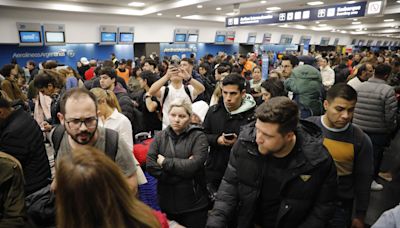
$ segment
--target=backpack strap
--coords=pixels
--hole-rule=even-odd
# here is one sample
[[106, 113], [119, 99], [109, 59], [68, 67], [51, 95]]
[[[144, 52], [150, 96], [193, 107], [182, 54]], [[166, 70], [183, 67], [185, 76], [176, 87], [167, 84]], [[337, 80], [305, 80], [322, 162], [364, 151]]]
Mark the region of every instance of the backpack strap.
[[365, 133], [359, 128], [353, 125], [353, 133], [355, 149], [355, 155], [361, 152], [362, 145], [364, 142]]
[[52, 140], [54, 152], [54, 160], [56, 160], [56, 159], [61, 142], [64, 135], [65, 130], [64, 126], [60, 124], [55, 127], [52, 136]]
[[116, 156], [118, 149], [118, 145], [119, 137], [118, 132], [115, 131], [110, 129], [106, 128], [105, 135], [106, 140], [105, 141], [105, 153], [108, 157], [114, 161], [115, 161]]
[[[162, 105], [163, 105], [168, 95], [169, 91], [169, 87], [167, 86], [166, 86], [163, 97], [162, 101]], [[193, 102], [193, 100], [188, 86], [186, 85], [184, 85], [184, 89], [186, 93], [189, 97], [191, 102]]]
[[169, 87], [167, 86], [166, 86], [164, 92], [163, 99], [162, 100], [162, 104], [160, 105], [164, 105], [164, 103], [168, 95], [169, 91]]
[[193, 100], [191, 96], [190, 91], [187, 85], [184, 85], [184, 88], [186, 93], [189, 97], [191, 102], [193, 103]]

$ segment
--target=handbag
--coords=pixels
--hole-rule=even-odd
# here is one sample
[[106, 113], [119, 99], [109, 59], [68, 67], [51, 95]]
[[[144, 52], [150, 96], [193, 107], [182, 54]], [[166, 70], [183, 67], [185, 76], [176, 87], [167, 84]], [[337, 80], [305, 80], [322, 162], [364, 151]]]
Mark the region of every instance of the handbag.
[[41, 189], [27, 196], [25, 199], [28, 217], [37, 225], [41, 227], [48, 226], [54, 226], [55, 224], [56, 211], [55, 208], [55, 195], [50, 188], [50, 183], [48, 185]]

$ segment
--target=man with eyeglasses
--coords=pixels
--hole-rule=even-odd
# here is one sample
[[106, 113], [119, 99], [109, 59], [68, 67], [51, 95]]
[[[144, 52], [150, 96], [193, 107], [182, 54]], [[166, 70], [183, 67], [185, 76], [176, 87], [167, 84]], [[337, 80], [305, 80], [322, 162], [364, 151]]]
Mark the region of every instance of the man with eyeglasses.
[[[107, 147], [105, 141], [110, 139], [107, 136], [105, 128], [98, 126], [98, 109], [95, 95], [85, 89], [76, 88], [67, 91], [61, 99], [60, 106], [60, 111], [57, 115], [65, 131], [59, 145], [59, 149], [55, 148], [55, 154], [58, 156], [54, 159], [58, 161], [60, 157], [67, 155], [73, 150], [85, 146], [93, 146], [109, 155], [109, 151], [105, 151]], [[120, 137], [118, 137], [118, 148], [114, 160], [121, 169], [127, 178], [129, 186], [136, 191], [137, 187], [137, 176], [136, 174], [137, 166], [133, 157], [132, 150], [124, 140]], [[53, 189], [56, 187], [53, 181]], [[58, 130], [56, 129], [53, 134]]]

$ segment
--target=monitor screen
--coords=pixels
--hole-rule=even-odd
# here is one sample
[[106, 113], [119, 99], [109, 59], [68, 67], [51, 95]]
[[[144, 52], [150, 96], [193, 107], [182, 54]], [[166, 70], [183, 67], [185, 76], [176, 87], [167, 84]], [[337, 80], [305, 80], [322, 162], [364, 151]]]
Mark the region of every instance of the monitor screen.
[[356, 43], [356, 39], [353, 39], [351, 43], [351, 45], [355, 45]]
[[217, 43], [224, 43], [225, 41], [225, 35], [217, 35], [215, 41]]
[[19, 31], [20, 43], [41, 43], [41, 33], [38, 31]]
[[372, 46], [371, 45], [373, 41], [374, 40], [368, 40], [366, 45], [368, 46]]
[[377, 41], [376, 46], [381, 46], [382, 42], [381, 40], [379, 41]]
[[65, 41], [64, 32], [45, 32], [45, 36], [47, 44], [48, 43], [65, 43]]
[[186, 42], [186, 34], [175, 34], [175, 41], [173, 42]]
[[288, 45], [286, 44], [291, 44], [292, 42], [293, 37], [292, 36], [282, 35], [280, 40], [279, 44]]
[[256, 40], [256, 36], [249, 36], [248, 39], [247, 43], [250, 44], [255, 44]]
[[116, 33], [114, 32], [101, 32], [101, 42], [116, 42]]
[[321, 38], [320, 46], [321, 44], [321, 46], [325, 46], [329, 45], [330, 38]]
[[189, 34], [188, 38], [188, 42], [194, 43], [198, 42], [198, 34]]
[[387, 46], [388, 45], [388, 41], [384, 41], [382, 45], [383, 46]]
[[134, 34], [132, 33], [120, 33], [119, 42], [121, 42], [132, 43], [134, 40]]

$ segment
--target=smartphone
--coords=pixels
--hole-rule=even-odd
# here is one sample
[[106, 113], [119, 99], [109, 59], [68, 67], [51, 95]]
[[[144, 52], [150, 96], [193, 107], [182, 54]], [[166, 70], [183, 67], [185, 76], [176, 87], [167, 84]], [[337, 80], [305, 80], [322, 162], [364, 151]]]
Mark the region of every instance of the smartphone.
[[233, 133], [227, 133], [229, 134], [224, 134], [224, 137], [228, 140], [233, 140], [235, 138], [235, 134]]

